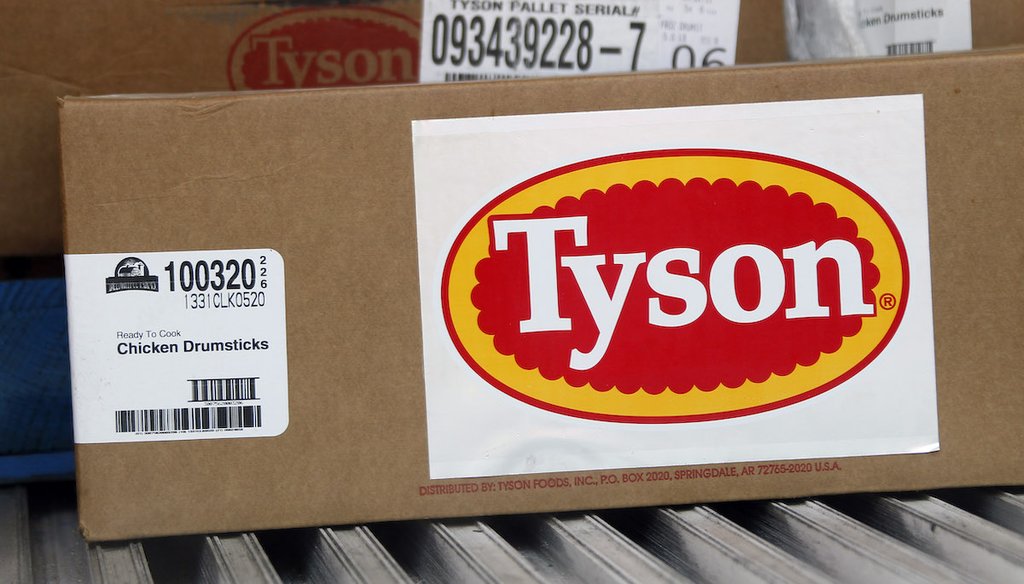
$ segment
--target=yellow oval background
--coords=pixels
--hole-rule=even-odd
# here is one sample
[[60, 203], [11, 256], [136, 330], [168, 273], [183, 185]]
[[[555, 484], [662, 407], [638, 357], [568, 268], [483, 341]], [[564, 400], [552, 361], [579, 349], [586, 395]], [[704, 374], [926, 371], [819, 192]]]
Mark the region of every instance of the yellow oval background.
[[[799, 161], [766, 154], [721, 150], [673, 150], [624, 154], [579, 163], [548, 172], [508, 190], [478, 212], [460, 233], [449, 255], [442, 281], [442, 307], [452, 341], [473, 369], [498, 389], [526, 403], [562, 414], [605, 421], [648, 423], [690, 422], [735, 417], [783, 407], [828, 391], [857, 373], [879, 354], [896, 330], [905, 308], [909, 278], [905, 249], [893, 222], [875, 200], [850, 182], [826, 170]], [[863, 318], [861, 332], [845, 339], [837, 352], [822, 355], [812, 366], [798, 366], [789, 376], [773, 375], [761, 383], [749, 381], [734, 389], [721, 385], [713, 391], [691, 390], [681, 395], [667, 390], [655, 395], [640, 391], [626, 395], [615, 388], [602, 392], [589, 385], [574, 388], [562, 379], [548, 381], [536, 370], [521, 369], [513, 358], [495, 350], [492, 337], [477, 327], [479, 312], [469, 298], [477, 282], [474, 271], [477, 263], [488, 255], [490, 241], [488, 218], [494, 215], [530, 214], [540, 206], [553, 206], [564, 197], [580, 198], [589, 188], [604, 191], [618, 183], [631, 187], [642, 180], [659, 184], [669, 178], [685, 182], [699, 177], [712, 183], [725, 178], [738, 184], [751, 180], [766, 188], [776, 184], [791, 194], [805, 193], [816, 203], [827, 203], [857, 225], [858, 236], [868, 240], [874, 248], [873, 264], [880, 270], [880, 280], [873, 290], [876, 301], [889, 293], [897, 299], [894, 307], [886, 308], [876, 305], [876, 316]]]

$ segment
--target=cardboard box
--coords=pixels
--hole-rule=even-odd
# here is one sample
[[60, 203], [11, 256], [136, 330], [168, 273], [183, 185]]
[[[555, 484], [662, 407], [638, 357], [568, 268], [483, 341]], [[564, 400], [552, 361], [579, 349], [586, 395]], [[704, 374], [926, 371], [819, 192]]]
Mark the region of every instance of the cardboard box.
[[[4, 0], [0, 3], [0, 54], [4, 55], [4, 81], [0, 89], [0, 124], [4, 139], [0, 156], [0, 256], [57, 254], [61, 251], [56, 99], [68, 95], [213, 91], [414, 82], [418, 77], [418, 51], [421, 4], [419, 0], [349, 0], [325, 5], [321, 2], [233, 2], [225, 0], [140, 2], [109, 0], [78, 6], [60, 2]], [[762, 63], [787, 59], [780, 1], [745, 3], [741, 13], [737, 63]], [[289, 67], [302, 68], [301, 56], [288, 61], [288, 54], [311, 48], [350, 52], [362, 48], [380, 57], [382, 51], [393, 51], [394, 67], [386, 67], [388, 60], [378, 60], [377, 75], [371, 75], [360, 60], [358, 75], [339, 78], [337, 67], [307, 69], [302, 83], [296, 83]], [[285, 47], [299, 38], [305, 38], [313, 45]], [[272, 50], [279, 55], [276, 69], [269, 66]]]
[[[366, 0], [333, 3], [245, 3], [202, 2], [185, 5], [174, 2], [139, 3], [110, 1], [90, 5], [88, 10], [45, 2], [0, 2], [0, 50], [8, 67], [0, 91], [0, 125], [5, 131], [0, 154], [0, 255], [54, 254], [60, 251], [57, 160], [56, 97], [70, 94], [259, 89], [410, 82], [417, 80], [420, 1]], [[0, 439], [0, 455], [48, 452], [71, 448], [71, 434], [66, 345], [46, 355], [62, 376], [43, 376], [27, 371], [36, 364], [18, 357], [27, 343], [21, 327], [30, 326], [40, 339], [55, 332], [64, 338], [64, 324], [52, 332], [55, 322], [25, 312], [16, 326], [0, 327], [0, 344], [7, 346], [14, 366], [0, 396], [12, 406], [0, 409]], [[781, 7], [763, 3], [744, 12], [741, 60], [762, 61], [785, 58], [781, 32]], [[45, 255], [10, 263], [45, 265], [45, 276], [61, 276], [62, 266]], [[318, 49], [326, 69], [302, 56], [310, 49]], [[30, 275], [23, 269], [7, 274], [7, 265], [0, 265], [0, 279]], [[63, 324], [63, 294], [52, 307]], [[31, 428], [24, 426], [25, 411], [34, 412]], [[294, 73], [308, 64], [309, 68], [300, 82]], [[330, 50], [338, 51], [336, 64], [331, 59]], [[48, 25], [53, 33], [37, 34]], [[371, 53], [378, 58], [371, 64], [366, 55]], [[11, 310], [23, 308], [15, 301]]]
[[1024, 28], [1024, 14], [1019, 3], [1012, 0], [994, 0], [985, 2], [975, 1], [971, 3], [973, 39], [974, 48], [979, 49], [1005, 47], [1024, 43], [1024, 38], [1021, 33]]
[[748, 0], [740, 3], [740, 10], [736, 52], [736, 64], [744, 64], [775, 63], [788, 61], [788, 53], [783, 8], [783, 0]]
[[[247, 33], [274, 22], [281, 14], [301, 14], [304, 19], [324, 13], [367, 15], [353, 4], [374, 6], [420, 22], [420, 2], [413, 0], [386, 0], [339, 3], [334, 7], [297, 3], [230, 2], [225, 0], [186, 3], [170, 1], [141, 4], [123, 0], [106, 0], [83, 8], [52, 1], [32, 2], [6, 0], [0, 4], [0, 54], [5, 54], [5, 80], [0, 90], [0, 127], [4, 128], [5, 145], [0, 154], [0, 256], [57, 254], [61, 250], [55, 99], [63, 96], [129, 93], [212, 91], [289, 86], [287, 75], [282, 71], [281, 83], [248, 83], [238, 78], [236, 53]], [[737, 50], [737, 64], [773, 63], [788, 60], [781, 0], [747, 0], [741, 6]], [[975, 2], [973, 8], [974, 45], [977, 49], [1021, 44], [1024, 14], [1015, 0]], [[402, 18], [389, 21], [396, 45], [406, 47], [413, 32], [405, 29]], [[372, 81], [385, 83], [411, 81], [404, 72], [396, 79], [384, 77]], [[307, 74], [305, 88], [313, 84], [313, 74]], [[256, 48], [269, 51], [272, 45], [264, 42]], [[332, 75], [326, 75], [324, 84], [333, 85]]]
[[[53, 1], [29, 2], [6, 0], [0, 3], [0, 52], [3, 56], [0, 119], [4, 141], [0, 153], [0, 255], [56, 255], [61, 250], [56, 99], [66, 95], [206, 91], [415, 82], [418, 77], [420, 2], [412, 0], [367, 0], [363, 2], [301, 3], [232, 2], [224, 0], [140, 2], [112, 0], [76, 5]], [[359, 74], [338, 78], [338, 67], [319, 73], [314, 66], [298, 84], [290, 73], [287, 53], [337, 49], [340, 66], [346, 65], [341, 58], [361, 49], [370, 52], [357, 54]], [[370, 65], [368, 55], [378, 59], [382, 51], [391, 51], [395, 66], [386, 68], [387, 59]], [[277, 68], [271, 66], [270, 52], [278, 54]], [[301, 57], [295, 57], [292, 64], [301, 69]], [[368, 71], [378, 64], [376, 76]]]
[[[66, 253], [117, 254], [101, 274], [85, 278], [67, 262], [75, 390], [85, 395], [97, 388], [79, 377], [91, 362], [144, 363], [136, 395], [150, 394], [160, 376], [142, 356], [116, 357], [113, 332], [94, 344], [82, 344], [80, 318], [99, 313], [99, 306], [77, 304], [79, 291], [140, 303], [161, 295], [142, 291], [103, 295], [103, 276], [124, 290], [122, 274], [138, 286], [168, 287], [167, 274], [184, 274], [161, 260], [145, 269], [130, 254], [186, 250], [276, 250], [283, 260], [286, 291], [288, 430], [274, 437], [155, 441], [159, 436], [136, 435], [137, 442], [76, 445], [81, 526], [88, 540], [99, 540], [433, 517], [484, 515], [964, 486], [1020, 484], [1024, 477], [1024, 451], [1019, 448], [1024, 401], [1018, 387], [1022, 366], [1018, 269], [1024, 259], [1024, 224], [1017, 169], [1024, 167], [1024, 137], [1012, 121], [1024, 117], [1024, 51], [996, 51], [965, 55], [777, 66], [696, 72], [433, 86], [141, 98], [68, 98], [61, 107]], [[726, 464], [431, 480], [428, 441], [411, 128], [413, 120], [897, 95], [922, 94], [938, 419], [939, 451], [925, 454], [815, 459], [772, 467], [757, 476], [739, 476], [748, 465]], [[126, 311], [119, 330], [133, 331], [143, 317]], [[626, 483], [623, 478], [648, 473], [665, 481]], [[76, 437], [85, 415], [76, 400]], [[510, 413], [523, 405], [507, 399]], [[901, 392], [898, 382], [884, 391]]]

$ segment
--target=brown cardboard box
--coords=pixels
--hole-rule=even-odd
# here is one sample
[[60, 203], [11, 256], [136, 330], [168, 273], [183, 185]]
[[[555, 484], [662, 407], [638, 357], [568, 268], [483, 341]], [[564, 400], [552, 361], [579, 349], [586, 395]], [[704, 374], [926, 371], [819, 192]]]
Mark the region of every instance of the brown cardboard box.
[[[1024, 224], [1017, 169], [1024, 167], [1024, 81], [1024, 51], [995, 51], [976, 54], [536, 81], [232, 95], [67, 99], [61, 108], [66, 252], [72, 254], [144, 252], [165, 250], [274, 248], [282, 254], [286, 271], [290, 427], [280, 436], [267, 438], [77, 445], [80, 521], [87, 539], [98, 540], [430, 517], [460, 516], [980, 485], [1009, 485], [1024, 482], [1022, 356], [1018, 269], [1024, 260]], [[928, 454], [843, 458], [815, 463], [831, 471], [749, 477], [711, 476], [736, 465], [666, 469], [687, 480], [650, 483], [593, 485], [575, 479], [597, 473], [543, 475], [566, 480], [571, 488], [480, 492], [478, 480], [429, 480], [410, 122], [422, 119], [905, 94], [923, 93], [924, 106], [940, 451]]]
[[[319, 2], [276, 3], [205, 0], [201, 2], [108, 0], [78, 4], [47, 0], [36, 2], [3, 0], [0, 4], [0, 130], [0, 256], [57, 254], [61, 250], [59, 202], [56, 101], [61, 96], [118, 93], [207, 91], [379, 83], [414, 82], [418, 77], [420, 3], [415, 0], [369, 0], [325, 5]], [[286, 52], [293, 42], [295, 51], [333, 49], [347, 54], [362, 48], [379, 57], [380, 51], [402, 52], [390, 73], [385, 65], [373, 76], [359, 63], [359, 76], [337, 79], [335, 71], [308, 71], [302, 83], [296, 83], [287, 70]], [[266, 65], [270, 50], [280, 53], [279, 71]]]
[[1005, 47], [1024, 43], [1024, 37], [1021, 33], [1024, 29], [1024, 13], [1021, 9], [1020, 3], [1013, 0], [999, 0], [979, 1], [975, 0], [972, 4], [972, 16], [973, 46], [977, 49], [1001, 47]]
[[[0, 87], [0, 128], [5, 142], [0, 155], [0, 256], [57, 254], [60, 250], [55, 99], [62, 96], [127, 93], [211, 91], [289, 86], [287, 74], [280, 85], [237, 81], [238, 70], [228, 64], [230, 52], [241, 46], [236, 42], [257, 23], [267, 23], [284, 13], [301, 13], [303, 18], [321, 13], [351, 10], [343, 7], [325, 7], [318, 3], [274, 3], [209, 0], [202, 2], [105, 0], [82, 6], [50, 1], [0, 1], [0, 51], [4, 82]], [[781, 0], [746, 0], [741, 6], [736, 63], [745, 64], [780, 62], [788, 60]], [[1022, 43], [1024, 12], [1015, 0], [974, 2], [973, 13], [974, 45], [979, 49]], [[365, 0], [338, 4], [372, 5], [404, 15], [417, 23], [421, 17], [419, 0]], [[412, 31], [403, 32], [401, 21], [390, 20], [401, 46]], [[408, 74], [396, 74], [397, 80], [384, 75], [373, 82], [410, 81]], [[313, 74], [307, 74], [305, 87], [313, 85]], [[332, 85], [332, 75], [325, 76], [323, 84]], [[269, 50], [272, 44], [263, 43], [258, 49]]]
[[[48, 1], [1, 0], [0, 5], [0, 80], [0, 132], [4, 140], [0, 153], [0, 256], [57, 254], [61, 250], [55, 99], [68, 95], [210, 91], [407, 82], [417, 79], [420, 0], [351, 0], [334, 3], [206, 0], [200, 2], [109, 0], [80, 5]], [[284, 58], [286, 35], [310, 37], [325, 32], [353, 42], [334, 49], [409, 50], [413, 59], [397, 62], [390, 74], [384, 66], [376, 77], [362, 72], [356, 79], [336, 79], [336, 69], [306, 72], [303, 84], [295, 83]], [[741, 15], [737, 60], [741, 63], [785, 61], [786, 53], [780, 1], [745, 2]], [[282, 56], [277, 69], [262, 68], [255, 79], [253, 65], [242, 65], [254, 51], [266, 54], [276, 49]], [[318, 28], [299, 26], [327, 16], [335, 18], [335, 25]], [[293, 65], [301, 68], [301, 61], [293, 58]]]
[[783, 0], [747, 0], [741, 2], [738, 28], [736, 64], [774, 63], [788, 61], [788, 54], [783, 9]]

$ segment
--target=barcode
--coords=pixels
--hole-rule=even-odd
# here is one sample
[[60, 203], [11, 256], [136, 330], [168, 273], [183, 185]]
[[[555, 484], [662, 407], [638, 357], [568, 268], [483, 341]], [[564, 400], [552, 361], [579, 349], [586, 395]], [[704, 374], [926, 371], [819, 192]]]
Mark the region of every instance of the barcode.
[[891, 44], [887, 45], [887, 56], [896, 56], [922, 54], [929, 54], [934, 52], [933, 47], [934, 41], [922, 41], [924, 42], [904, 43]]
[[250, 400], [258, 399], [256, 392], [256, 377], [242, 378], [198, 379], [190, 379], [192, 396], [191, 401], [196, 402], [219, 401]]
[[129, 410], [119, 410], [115, 412], [115, 433], [133, 432], [176, 432], [206, 430], [229, 430], [261, 427], [261, 405], [253, 406], [230, 406]]
[[496, 80], [513, 79], [520, 79], [525, 77], [521, 75], [493, 73], [445, 73], [445, 82], [458, 81]]

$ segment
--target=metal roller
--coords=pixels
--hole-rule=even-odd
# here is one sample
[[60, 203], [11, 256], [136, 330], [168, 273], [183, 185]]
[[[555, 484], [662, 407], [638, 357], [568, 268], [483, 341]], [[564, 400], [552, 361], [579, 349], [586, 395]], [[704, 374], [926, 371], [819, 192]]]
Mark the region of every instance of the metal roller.
[[152, 584], [153, 580], [149, 568], [148, 562], [142, 544], [137, 542], [117, 544], [101, 544], [93, 545], [88, 548], [92, 579], [95, 584]]
[[[387, 529], [389, 536], [384, 540], [386, 544], [406, 566], [410, 573], [423, 582], [488, 582], [492, 583], [513, 582], [538, 582], [543, 580], [534, 568], [500, 535], [486, 523], [479, 521], [456, 521], [439, 522], [411, 522], [403, 524], [391, 524]], [[380, 533], [381, 528], [374, 528], [375, 532]]]
[[200, 559], [200, 581], [206, 584], [281, 584], [281, 580], [268, 559], [255, 534], [246, 533], [235, 535], [205, 536]]
[[29, 527], [28, 502], [24, 487], [0, 487], [0, 582], [9, 582], [15, 584], [27, 584], [32, 582], [32, 572]]
[[811, 500], [799, 502], [776, 502], [737, 505], [733, 509], [749, 511], [748, 527], [772, 543], [811, 564], [838, 581], [855, 582], [905, 582], [926, 583], [971, 581], [966, 576], [901, 542], [854, 520], [822, 502]]
[[564, 514], [542, 514], [458, 520], [417, 521], [206, 536], [186, 536], [86, 545], [78, 530], [73, 484], [52, 483], [0, 488], [0, 582], [106, 584], [168, 582], [312, 584], [342, 582], [368, 583], [549, 582], [563, 583], [684, 582], [736, 583], [907, 582], [1024, 582], [1024, 499], [1006, 489], [963, 489], [916, 496], [851, 495], [799, 501], [770, 501]]
[[666, 564], [612, 527], [596, 514], [551, 516], [543, 515], [509, 518], [495, 523], [496, 528], [542, 571], [546, 578], [557, 581], [594, 583], [601, 582], [676, 582], [687, 581], [684, 575], [673, 570]]
[[317, 531], [317, 540], [314, 544], [312, 575], [312, 582], [332, 583], [384, 583], [404, 584], [412, 582], [403, 569], [368, 528], [364, 526], [342, 528], [324, 528]]
[[40, 485], [29, 491], [30, 525], [29, 543], [32, 555], [33, 581], [38, 584], [88, 583], [92, 580], [87, 546], [79, 533], [74, 491], [71, 485], [61, 484], [57, 485]]
[[932, 496], [910, 497], [876, 496], [859, 496], [848, 499], [846, 509], [874, 527], [968, 573], [991, 582], [1024, 582], [1024, 539], [1017, 534]]
[[938, 497], [944, 500], [1024, 536], [1024, 499], [1021, 495], [995, 489], [975, 489], [973, 490], [960, 490], [943, 493]]
[[675, 509], [665, 508], [627, 510], [604, 515], [611, 523], [675, 569], [701, 582], [730, 584], [775, 582], [780, 583], [824, 583], [832, 580], [808, 564], [769, 544], [724, 516], [708, 505]]

